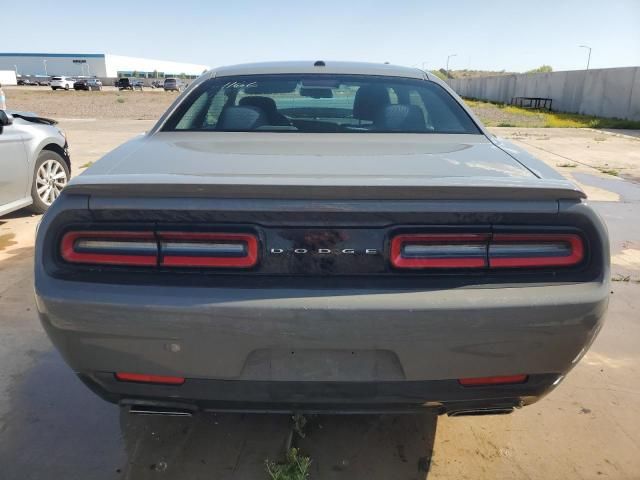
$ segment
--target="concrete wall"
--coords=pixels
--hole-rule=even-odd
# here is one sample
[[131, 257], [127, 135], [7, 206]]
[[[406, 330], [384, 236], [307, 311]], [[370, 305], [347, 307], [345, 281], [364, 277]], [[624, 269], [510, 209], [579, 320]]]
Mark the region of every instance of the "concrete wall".
[[614, 118], [640, 120], [640, 67], [626, 67], [622, 68], [597, 69], [534, 74], [525, 74], [478, 78], [448, 80], [449, 84], [460, 96], [504, 103], [509, 103], [513, 97], [544, 97], [553, 99], [553, 110], [557, 111], [586, 114]]

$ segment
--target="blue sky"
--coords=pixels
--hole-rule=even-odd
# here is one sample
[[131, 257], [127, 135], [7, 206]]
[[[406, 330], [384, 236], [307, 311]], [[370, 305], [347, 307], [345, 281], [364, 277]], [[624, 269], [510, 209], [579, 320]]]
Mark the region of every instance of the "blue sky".
[[1, 2], [2, 36], [0, 52], [110, 53], [206, 64], [212, 66], [252, 61], [314, 59], [357, 60], [424, 66], [430, 69], [444, 67], [448, 54], [458, 54], [451, 59], [450, 69], [461, 68], [524, 71], [548, 63], [557, 71], [585, 68], [587, 51], [577, 45], [586, 44], [592, 46], [591, 68], [640, 65], [640, 0], [593, 0], [480, 1], [346, 0], [292, 1], [238, 0], [225, 2], [201, 0], [145, 0], [68, 3], [64, 7], [48, 0], [10, 1]]

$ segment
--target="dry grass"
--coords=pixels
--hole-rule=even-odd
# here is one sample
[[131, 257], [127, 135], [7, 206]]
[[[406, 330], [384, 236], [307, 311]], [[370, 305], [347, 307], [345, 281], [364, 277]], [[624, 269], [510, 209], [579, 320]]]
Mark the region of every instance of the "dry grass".
[[118, 91], [114, 89], [106, 89], [102, 91], [54, 91], [45, 87], [36, 88], [14, 87], [5, 89], [8, 107], [13, 110], [17, 110], [35, 112], [42, 116], [56, 119], [75, 118], [110, 118], [144, 120], [159, 118], [176, 97], [174, 93], [148, 89], [142, 92], [138, 91]]
[[479, 117], [486, 126], [507, 127], [579, 128], [636, 129], [640, 129], [640, 121], [605, 118], [578, 114], [554, 112], [543, 110], [526, 109], [509, 105], [466, 99], [465, 101], [469, 106]]

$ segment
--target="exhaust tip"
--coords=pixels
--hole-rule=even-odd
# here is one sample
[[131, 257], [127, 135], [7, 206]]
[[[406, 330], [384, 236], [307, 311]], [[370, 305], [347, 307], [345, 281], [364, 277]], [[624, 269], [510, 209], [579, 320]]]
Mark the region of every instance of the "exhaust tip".
[[511, 407], [502, 407], [500, 408], [488, 408], [472, 409], [456, 410], [448, 412], [447, 411], [447, 415], [451, 417], [470, 416], [498, 415], [511, 414], [515, 408]]
[[162, 416], [185, 417], [190, 417], [193, 415], [193, 411], [188, 409], [173, 407], [146, 405], [131, 405], [129, 408], [129, 413], [135, 415]]

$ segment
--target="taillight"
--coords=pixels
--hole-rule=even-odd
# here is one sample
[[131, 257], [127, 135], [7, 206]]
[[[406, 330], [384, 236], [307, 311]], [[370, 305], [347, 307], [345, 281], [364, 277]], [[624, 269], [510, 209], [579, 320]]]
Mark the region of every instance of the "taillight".
[[584, 259], [584, 246], [582, 238], [576, 234], [494, 234], [489, 249], [489, 268], [549, 267], [556, 266], [561, 267], [579, 264]]
[[205, 233], [173, 232], [159, 232], [158, 236], [160, 240], [160, 265], [174, 267], [213, 267], [236, 268], [250, 268], [256, 265], [258, 260], [258, 241], [255, 235], [236, 233]]
[[140, 266], [228, 268], [251, 268], [257, 264], [259, 256], [259, 245], [257, 235], [242, 233], [193, 232], [115, 231], [71, 231], [63, 234], [60, 250], [61, 258], [68, 262], [78, 264]]
[[154, 232], [108, 231], [72, 231], [64, 234], [61, 244], [61, 255], [64, 260], [71, 263], [114, 265], [153, 266], [157, 264], [158, 249]]
[[401, 268], [483, 268], [487, 266], [487, 243], [489, 238], [489, 234], [402, 234], [393, 238], [391, 242], [391, 262], [394, 267]]
[[585, 248], [583, 239], [580, 235], [572, 233], [515, 234], [509, 233], [486, 234], [480, 233], [458, 234], [401, 234], [392, 238], [390, 248], [390, 259], [392, 266], [401, 269], [454, 269], [458, 268], [475, 269], [527, 268], [546, 267], [568, 267], [580, 264], [585, 259]]

